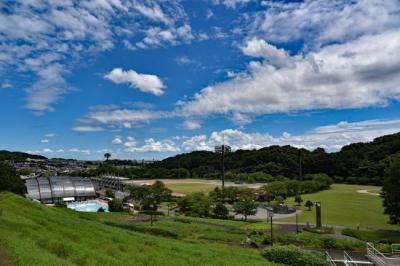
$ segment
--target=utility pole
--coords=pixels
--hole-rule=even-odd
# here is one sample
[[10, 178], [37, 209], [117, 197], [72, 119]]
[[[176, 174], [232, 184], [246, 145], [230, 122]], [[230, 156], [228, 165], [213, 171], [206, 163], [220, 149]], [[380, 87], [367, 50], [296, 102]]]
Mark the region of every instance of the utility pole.
[[303, 180], [302, 175], [302, 153], [301, 148], [298, 152], [299, 162], [299, 180], [301, 181]]

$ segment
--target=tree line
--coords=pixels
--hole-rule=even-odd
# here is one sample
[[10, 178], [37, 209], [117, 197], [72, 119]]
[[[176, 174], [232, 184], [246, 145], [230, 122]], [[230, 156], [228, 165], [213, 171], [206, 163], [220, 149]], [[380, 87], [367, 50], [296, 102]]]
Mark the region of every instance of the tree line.
[[[400, 158], [400, 133], [380, 137], [369, 143], [357, 143], [344, 146], [340, 151], [329, 153], [322, 148], [318, 148], [312, 151], [297, 148], [290, 146], [271, 146], [256, 150], [239, 150], [226, 154], [225, 159], [226, 179], [238, 182], [269, 182], [278, 180], [291, 179], [305, 180], [308, 175], [322, 173], [331, 177], [335, 182], [340, 183], [382, 185], [384, 173], [387, 168], [396, 158]], [[181, 178], [194, 178], [217, 179], [221, 178], [221, 161], [220, 154], [207, 151], [195, 151], [190, 153], [182, 154], [149, 164], [140, 166], [122, 167], [107, 162], [97, 168], [85, 173], [75, 173], [79, 175], [87, 175], [114, 174], [131, 178], [150, 179]]]

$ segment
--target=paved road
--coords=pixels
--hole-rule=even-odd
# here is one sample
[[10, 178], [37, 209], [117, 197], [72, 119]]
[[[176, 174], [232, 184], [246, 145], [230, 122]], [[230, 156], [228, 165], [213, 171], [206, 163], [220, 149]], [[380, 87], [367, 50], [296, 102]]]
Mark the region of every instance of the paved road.
[[[256, 215], [248, 216], [247, 219], [250, 220], [267, 220], [268, 218], [268, 211], [265, 209], [261, 207], [258, 207]], [[292, 217], [296, 215], [295, 211], [294, 213], [288, 214], [274, 214], [274, 218], [278, 219], [281, 218], [285, 218]], [[244, 219], [244, 216], [242, 215], [235, 215], [235, 219]], [[301, 215], [302, 211], [298, 209], [297, 213]]]

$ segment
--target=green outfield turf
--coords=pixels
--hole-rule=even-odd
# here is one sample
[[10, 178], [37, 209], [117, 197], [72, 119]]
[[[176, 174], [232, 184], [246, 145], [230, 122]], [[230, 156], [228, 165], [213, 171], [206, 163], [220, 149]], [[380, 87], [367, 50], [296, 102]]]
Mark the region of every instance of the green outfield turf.
[[167, 184], [165, 185], [169, 188], [174, 192], [183, 193], [183, 194], [187, 194], [195, 192], [200, 192], [207, 193], [211, 191], [215, 188], [215, 186], [210, 184], [204, 183], [193, 183], [187, 182], [189, 183], [183, 183]]
[[[383, 214], [382, 198], [378, 196], [364, 193], [356, 192], [362, 190], [366, 190], [372, 193], [376, 193], [380, 191], [379, 187], [372, 186], [333, 184], [330, 190], [322, 191], [317, 193], [302, 195], [303, 202], [301, 207], [300, 207], [303, 212], [299, 217], [299, 222], [306, 222], [315, 223], [315, 208], [312, 208], [312, 211], [308, 211], [304, 204], [308, 200], [315, 202], [320, 200], [322, 207], [322, 220], [323, 224], [338, 225], [355, 228], [359, 224], [361, 228], [370, 227], [380, 229], [385, 229], [400, 230], [400, 226], [387, 224], [388, 216]], [[287, 221], [294, 222], [296, 218], [292, 217], [292, 218], [281, 219], [278, 221]], [[286, 202], [294, 205], [293, 198], [289, 198]]]

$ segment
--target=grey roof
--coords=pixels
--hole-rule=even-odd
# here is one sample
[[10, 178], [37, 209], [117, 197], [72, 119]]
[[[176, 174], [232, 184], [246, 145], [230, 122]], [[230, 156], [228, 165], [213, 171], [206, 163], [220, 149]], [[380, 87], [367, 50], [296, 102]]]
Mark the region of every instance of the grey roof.
[[86, 197], [95, 196], [95, 190], [90, 178], [75, 177], [59, 176], [49, 178], [43, 177], [28, 179], [24, 182], [27, 188], [27, 197], [31, 199], [42, 200], [51, 200], [56, 198], [79, 197]]

